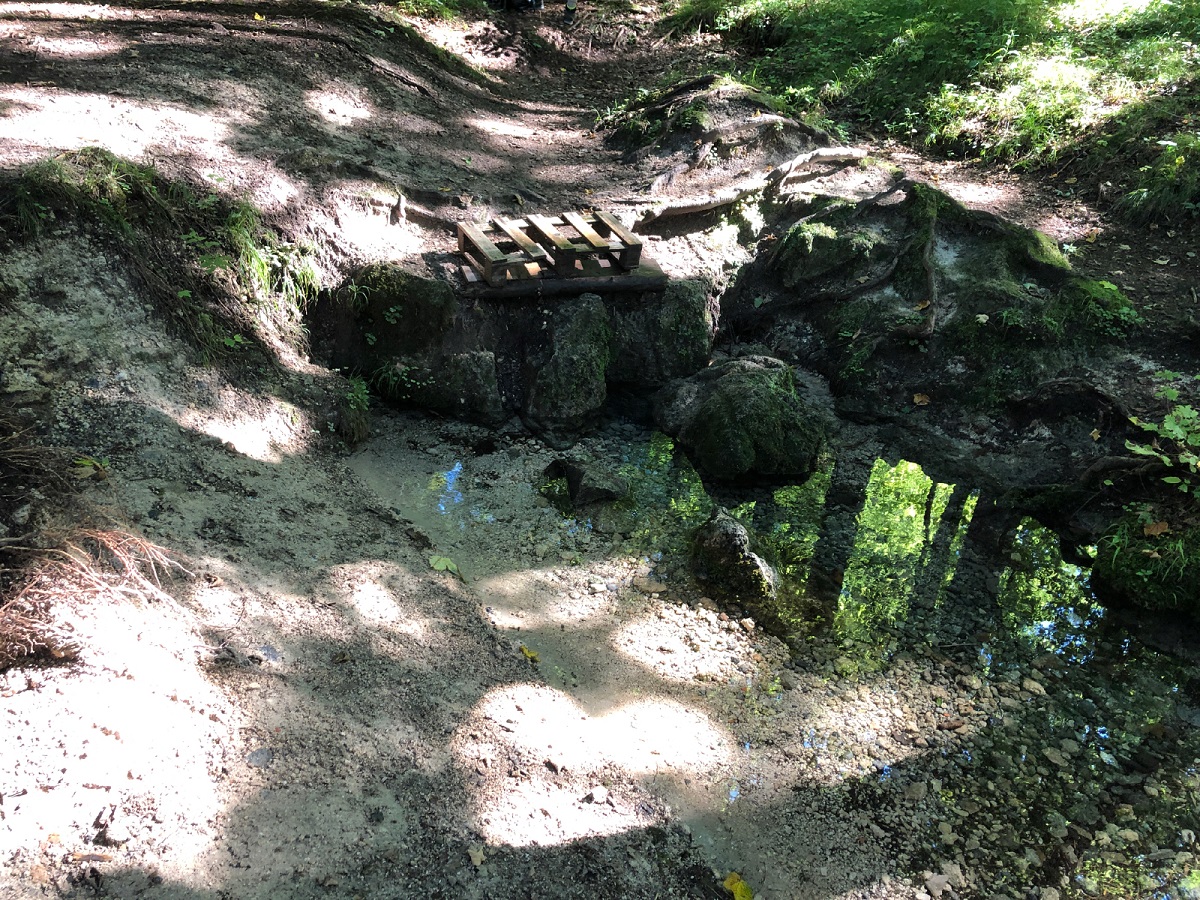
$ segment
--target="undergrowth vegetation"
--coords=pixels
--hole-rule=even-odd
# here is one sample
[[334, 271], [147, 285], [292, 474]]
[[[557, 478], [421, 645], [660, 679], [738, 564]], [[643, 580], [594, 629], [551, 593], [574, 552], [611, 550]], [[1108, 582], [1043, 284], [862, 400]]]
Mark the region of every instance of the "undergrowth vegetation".
[[0, 189], [0, 228], [29, 240], [77, 218], [106, 226], [143, 282], [152, 291], [165, 315], [211, 359], [242, 349], [255, 338], [270, 344], [298, 346], [304, 341], [301, 313], [320, 285], [308, 249], [284, 241], [264, 225], [253, 206], [162, 178], [153, 168], [137, 165], [100, 148], [82, 148], [28, 165]]
[[1080, 171], [1111, 179], [1108, 190], [1128, 217], [1138, 219], [1200, 213], [1200, 80], [1200, 0], [983, 0], [943, 0], [920, 4], [903, 0], [685, 0], [673, 18], [676, 26], [717, 30], [746, 53], [742, 78], [767, 87], [796, 111], [883, 132], [903, 141], [924, 143], [950, 155], [1029, 165], [1081, 163]]

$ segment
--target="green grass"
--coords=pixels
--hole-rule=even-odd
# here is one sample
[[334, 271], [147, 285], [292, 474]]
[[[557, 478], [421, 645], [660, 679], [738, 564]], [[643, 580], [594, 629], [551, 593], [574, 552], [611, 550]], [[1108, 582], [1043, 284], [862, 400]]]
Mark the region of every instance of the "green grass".
[[1085, 161], [1090, 171], [1118, 174], [1114, 189], [1124, 197], [1119, 206], [1134, 220], [1170, 214], [1195, 214], [1200, 200], [1200, 116], [1196, 115], [1200, 64], [1200, 0], [934, 0], [686, 0], [673, 17], [676, 27], [715, 29], [744, 52], [745, 77], [773, 91], [795, 109], [928, 146], [948, 155], [1033, 166]]
[[301, 320], [303, 308], [319, 287], [308, 250], [285, 242], [263, 224], [256, 209], [244, 202], [231, 202], [212, 193], [198, 192], [189, 184], [164, 180], [154, 169], [125, 160], [104, 149], [94, 147], [60, 154], [31, 164], [12, 177], [0, 179], [0, 230], [30, 241], [64, 224], [79, 221], [96, 224], [115, 240], [148, 290], [157, 297], [162, 311], [210, 358], [246, 348], [246, 333], [267, 341], [299, 346], [304, 338]]

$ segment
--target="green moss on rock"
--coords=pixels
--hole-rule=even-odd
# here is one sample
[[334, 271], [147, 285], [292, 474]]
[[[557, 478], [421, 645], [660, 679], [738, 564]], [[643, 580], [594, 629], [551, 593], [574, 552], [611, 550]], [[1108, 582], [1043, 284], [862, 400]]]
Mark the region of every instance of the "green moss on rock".
[[383, 357], [388, 357], [418, 353], [440, 346], [444, 337], [453, 324], [457, 310], [457, 300], [451, 287], [446, 282], [422, 277], [392, 264], [372, 264], [357, 271], [339, 290], [338, 295], [354, 308], [360, 329], [371, 336], [368, 340], [374, 352]]
[[549, 324], [547, 345], [541, 352], [530, 354], [525, 365], [527, 396], [523, 411], [527, 424], [552, 446], [560, 448], [570, 446], [582, 431], [594, 422], [607, 399], [606, 376], [611, 358], [610, 344], [612, 333], [606, 308], [600, 297], [593, 294], [586, 294], [556, 305]]
[[841, 220], [848, 216], [835, 214], [830, 221], [800, 223], [789, 230], [785, 237], [777, 259], [781, 279], [785, 286], [793, 289], [834, 273], [840, 276], [848, 276], [866, 268], [879, 253], [885, 243], [881, 233], [868, 227], [841, 227]]
[[710, 358], [714, 329], [714, 319], [710, 306], [708, 286], [698, 281], [671, 281], [661, 296], [647, 302], [640, 296], [634, 304], [614, 304], [610, 306], [612, 338], [612, 360], [607, 372], [611, 383], [656, 387], [704, 368]]
[[655, 418], [662, 430], [682, 443], [699, 466], [717, 479], [738, 479], [753, 475], [803, 478], [812, 472], [826, 437], [825, 424], [819, 413], [798, 396], [792, 369], [781, 361], [765, 357], [750, 357], [717, 364], [689, 378], [672, 383], [655, 400]]

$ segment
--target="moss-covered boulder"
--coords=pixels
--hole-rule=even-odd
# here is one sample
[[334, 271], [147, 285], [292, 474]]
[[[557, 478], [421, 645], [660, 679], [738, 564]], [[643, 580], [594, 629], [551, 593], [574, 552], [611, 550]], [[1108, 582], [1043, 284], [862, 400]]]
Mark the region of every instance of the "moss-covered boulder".
[[717, 364], [685, 379], [676, 380], [656, 395], [654, 413], [657, 424], [665, 433], [677, 439], [700, 468], [715, 478], [735, 480], [753, 476], [805, 478], [812, 472], [827, 435], [823, 414], [800, 398], [791, 366], [770, 357], [748, 357]]
[[891, 250], [885, 229], [875, 226], [849, 223], [852, 207], [838, 209], [831, 222], [802, 222], [788, 230], [777, 253], [776, 270], [782, 283], [789, 288], [796, 289], [835, 274], [840, 278], [857, 278], [875, 262], [886, 257]]
[[374, 371], [373, 380], [377, 390], [385, 398], [407, 406], [412, 406], [483, 425], [496, 426], [507, 420], [510, 415], [503, 402], [498, 381], [495, 355], [488, 351], [470, 351], [461, 353], [430, 353], [423, 357], [396, 357]]
[[1135, 515], [1127, 515], [1115, 525], [1099, 543], [1092, 575], [1092, 586], [1103, 603], [1160, 611], [1179, 612], [1200, 620], [1200, 526], [1187, 527], [1177, 531], [1148, 527]]
[[776, 608], [779, 586], [778, 575], [768, 562], [754, 552], [750, 535], [746, 528], [726, 510], [718, 507], [696, 533], [693, 544], [691, 560], [693, 574], [719, 599], [734, 602], [746, 609], [767, 629], [778, 633], [783, 627]]
[[374, 355], [385, 357], [409, 356], [439, 348], [454, 322], [458, 306], [457, 298], [449, 285], [442, 281], [421, 277], [398, 266], [389, 264], [373, 264], [356, 271], [338, 292], [354, 311], [356, 321]]
[[612, 336], [612, 358], [607, 377], [611, 383], [641, 388], [662, 386], [674, 379], [694, 373], [707, 365], [710, 356], [715, 328], [715, 318], [708, 285], [698, 281], [687, 280], [670, 282], [661, 297], [640, 295], [629, 301], [614, 301], [610, 305]]
[[545, 343], [538, 349], [530, 352], [524, 360], [523, 377], [527, 394], [521, 415], [528, 426], [551, 446], [561, 449], [571, 446], [598, 417], [607, 397], [606, 376], [611, 357], [610, 344], [612, 333], [606, 308], [600, 297], [593, 294], [584, 294], [579, 297], [556, 304], [551, 310], [545, 330]]

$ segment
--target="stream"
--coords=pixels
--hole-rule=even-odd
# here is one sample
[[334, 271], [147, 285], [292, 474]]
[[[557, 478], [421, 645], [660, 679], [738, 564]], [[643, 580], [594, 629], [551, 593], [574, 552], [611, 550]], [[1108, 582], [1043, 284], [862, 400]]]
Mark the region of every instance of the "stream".
[[[597, 463], [627, 480], [630, 493], [616, 503], [574, 512], [563, 485], [543, 474], [559, 455], [526, 438], [396, 416], [387, 420], [349, 462], [355, 474], [429, 546], [430, 557], [451, 561], [499, 631], [530, 658], [539, 679], [592, 717], [613, 716], [651, 698], [671, 733], [659, 739], [643, 723], [624, 725], [611, 758], [666, 801], [700, 846], [767, 896], [785, 896], [799, 884], [818, 885], [847, 860], [847, 842], [873, 847], [876, 872], [848, 873], [862, 883], [897, 867], [929, 896], [947, 889], [1013, 897], [1041, 884], [1042, 895], [1200, 897], [1192, 856], [1200, 818], [1200, 679], [1193, 668], [1130, 637], [1094, 599], [1085, 570], [1062, 561], [1055, 535], [1030, 519], [1000, 536], [978, 512], [986, 502], [972, 487], [938, 483], [913, 462], [872, 457], [870, 446], [822, 468], [804, 484], [711, 490], [666, 436], [616, 421], [565, 455]], [[689, 537], [718, 502], [749, 528], [784, 578], [781, 600], [795, 628], [782, 640], [762, 634], [740, 609], [712, 601], [689, 575]]]

